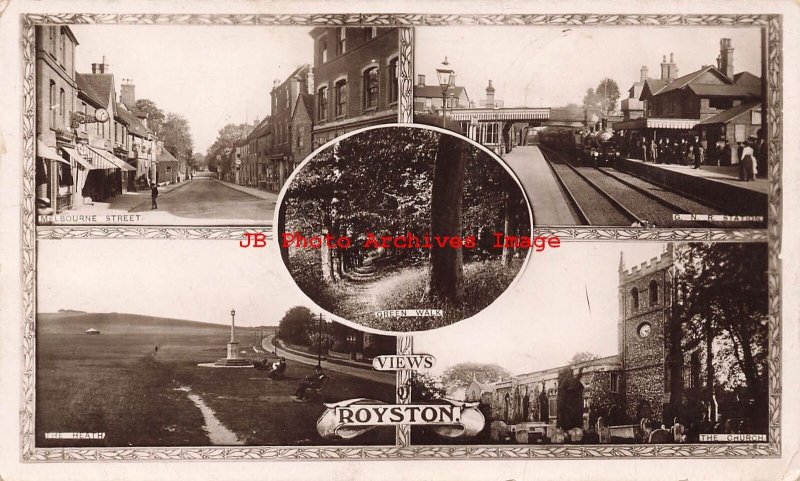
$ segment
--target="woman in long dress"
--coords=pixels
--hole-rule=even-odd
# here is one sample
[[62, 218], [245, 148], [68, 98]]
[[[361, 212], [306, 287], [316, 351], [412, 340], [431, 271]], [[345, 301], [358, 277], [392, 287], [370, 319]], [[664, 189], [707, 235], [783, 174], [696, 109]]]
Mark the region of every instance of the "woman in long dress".
[[744, 179], [741, 180], [750, 181], [755, 180], [754, 175], [755, 164], [754, 159], [754, 151], [750, 143], [748, 141], [743, 148], [741, 158], [742, 168], [744, 175]]

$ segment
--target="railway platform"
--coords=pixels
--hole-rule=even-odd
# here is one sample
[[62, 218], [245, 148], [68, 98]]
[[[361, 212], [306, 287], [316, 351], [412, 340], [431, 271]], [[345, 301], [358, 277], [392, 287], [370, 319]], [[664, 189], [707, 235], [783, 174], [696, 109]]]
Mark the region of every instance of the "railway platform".
[[738, 180], [738, 167], [704, 166], [695, 170], [692, 165], [656, 164], [635, 159], [625, 158], [617, 161], [617, 169], [641, 177], [671, 190], [699, 200], [726, 213], [742, 215], [757, 215], [766, 216], [768, 211], [768, 180], [760, 178], [749, 182]]
[[517, 146], [503, 157], [512, 170], [516, 173], [532, 205], [535, 224], [553, 226], [580, 224], [563, 193], [557, 180], [547, 163], [539, 148], [533, 144], [526, 146]]

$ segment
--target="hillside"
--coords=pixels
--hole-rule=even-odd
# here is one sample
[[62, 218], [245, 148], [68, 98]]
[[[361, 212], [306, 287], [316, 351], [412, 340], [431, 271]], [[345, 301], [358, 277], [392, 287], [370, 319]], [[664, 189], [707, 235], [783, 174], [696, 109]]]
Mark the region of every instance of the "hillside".
[[[119, 313], [81, 313], [73, 311], [54, 313], [37, 313], [37, 330], [39, 334], [72, 333], [79, 333], [91, 328], [100, 330], [102, 334], [118, 334], [151, 332], [179, 334], [210, 334], [227, 332], [231, 329], [229, 325], [131, 314]], [[237, 332], [250, 332], [254, 328], [237, 326]], [[273, 332], [277, 327], [271, 326], [265, 329]]]

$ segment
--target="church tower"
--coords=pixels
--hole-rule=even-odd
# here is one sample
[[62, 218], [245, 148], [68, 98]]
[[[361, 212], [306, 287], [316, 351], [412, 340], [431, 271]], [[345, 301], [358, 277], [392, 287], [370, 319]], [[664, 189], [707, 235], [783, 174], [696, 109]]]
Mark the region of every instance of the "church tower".
[[[674, 270], [673, 245], [668, 243], [666, 250], [659, 256], [629, 269], [625, 265], [623, 254], [620, 255], [618, 300], [619, 304], [618, 336], [619, 358], [623, 368], [619, 390], [625, 413], [629, 421], [636, 423], [643, 417], [647, 416], [654, 420], [663, 420], [673, 412], [669, 406], [674, 398], [672, 394], [680, 385], [680, 368], [682, 361], [680, 354], [680, 329], [670, 324], [673, 297], [672, 292]], [[676, 367], [678, 374], [675, 380]]]

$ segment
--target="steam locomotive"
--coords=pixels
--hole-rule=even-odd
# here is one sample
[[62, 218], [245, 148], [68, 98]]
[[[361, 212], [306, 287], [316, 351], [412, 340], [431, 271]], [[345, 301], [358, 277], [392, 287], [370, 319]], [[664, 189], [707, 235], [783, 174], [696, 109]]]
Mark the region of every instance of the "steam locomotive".
[[599, 166], [612, 164], [621, 154], [615, 138], [610, 130], [592, 132], [587, 130], [573, 127], [566, 127], [548, 126], [538, 131], [538, 142], [547, 147], [563, 152], [584, 163]]

